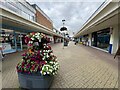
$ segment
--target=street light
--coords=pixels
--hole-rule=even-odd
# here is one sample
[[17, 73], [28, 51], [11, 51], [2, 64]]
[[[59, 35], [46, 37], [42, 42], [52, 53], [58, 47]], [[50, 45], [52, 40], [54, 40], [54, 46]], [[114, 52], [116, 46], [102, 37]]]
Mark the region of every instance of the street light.
[[65, 25], [65, 20], [62, 20], [63, 23], [63, 27], [59, 28], [61, 29], [59, 30], [63, 32], [63, 48], [64, 50], [64, 45], [65, 39], [64, 41], [65, 35], [64, 31], [67, 31], [67, 29], [64, 25]]

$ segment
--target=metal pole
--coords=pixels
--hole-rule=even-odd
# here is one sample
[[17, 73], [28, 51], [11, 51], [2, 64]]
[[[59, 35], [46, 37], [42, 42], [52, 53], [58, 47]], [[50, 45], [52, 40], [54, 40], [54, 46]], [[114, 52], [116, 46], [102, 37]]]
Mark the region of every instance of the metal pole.
[[[65, 39], [64, 35], [64, 31], [63, 34], [63, 50], [64, 48], [64, 37]], [[65, 20], [62, 20], [63, 24], [63, 28], [64, 26], [65, 22], [64, 24]]]
[[64, 48], [64, 31], [63, 33], [63, 50]]
[[[119, 41], [118, 47], [119, 45], [120, 47], [120, 16], [118, 12], [118, 34], [119, 36], [118, 35]], [[118, 7], [119, 7], [118, 11], [119, 13], [120, 11], [120, 2], [118, 2]]]

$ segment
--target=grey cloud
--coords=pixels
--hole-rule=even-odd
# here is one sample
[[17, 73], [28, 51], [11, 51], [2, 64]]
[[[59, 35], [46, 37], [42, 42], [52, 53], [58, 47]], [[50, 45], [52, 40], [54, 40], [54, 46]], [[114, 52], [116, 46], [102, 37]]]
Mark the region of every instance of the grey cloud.
[[103, 2], [33, 2], [35, 3], [51, 18], [53, 22], [55, 29], [56, 27], [59, 31], [62, 25], [62, 19], [65, 19], [66, 20], [65, 24], [69, 31], [69, 32], [71, 36], [73, 32], [78, 32], [87, 19], [92, 15], [95, 11], [102, 3]]

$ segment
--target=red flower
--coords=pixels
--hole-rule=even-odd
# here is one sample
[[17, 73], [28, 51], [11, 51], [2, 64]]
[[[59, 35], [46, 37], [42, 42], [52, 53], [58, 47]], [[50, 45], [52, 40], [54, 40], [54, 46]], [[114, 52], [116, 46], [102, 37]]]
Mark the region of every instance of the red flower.
[[40, 64], [43, 65], [47, 63], [45, 61], [41, 61]]
[[31, 69], [32, 70], [36, 69], [35, 68], [34, 65]]
[[32, 32], [32, 35], [35, 35], [35, 32]]

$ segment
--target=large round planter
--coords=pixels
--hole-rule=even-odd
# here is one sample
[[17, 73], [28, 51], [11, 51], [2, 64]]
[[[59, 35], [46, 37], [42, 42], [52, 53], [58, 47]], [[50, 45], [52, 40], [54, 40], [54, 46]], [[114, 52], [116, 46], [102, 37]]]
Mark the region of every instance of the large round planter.
[[53, 76], [43, 76], [39, 74], [29, 74], [31, 75], [27, 74], [18, 73], [18, 77], [20, 85], [20, 88], [30, 89], [35, 88], [49, 88], [53, 80]]

